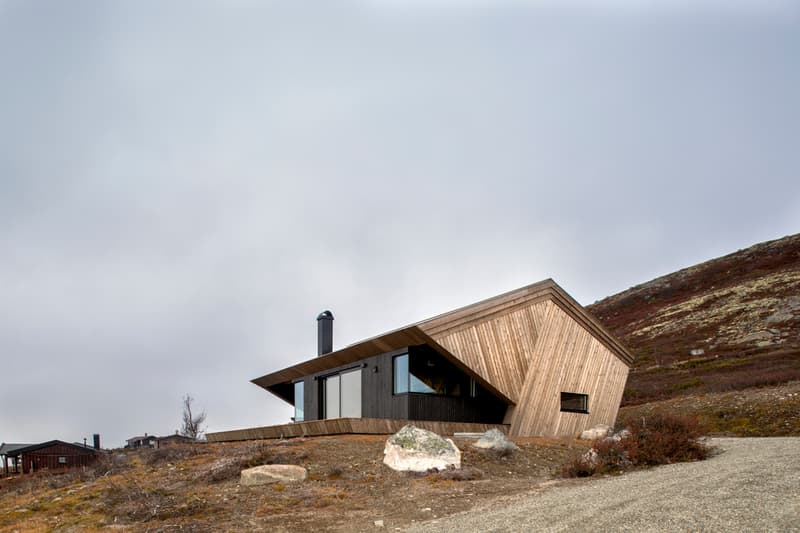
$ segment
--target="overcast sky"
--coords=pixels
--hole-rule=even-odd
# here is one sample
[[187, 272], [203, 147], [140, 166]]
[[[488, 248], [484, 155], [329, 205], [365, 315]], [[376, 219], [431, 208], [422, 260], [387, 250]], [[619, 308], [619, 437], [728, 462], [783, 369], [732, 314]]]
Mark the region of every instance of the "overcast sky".
[[422, 2], [383, 1], [345, 2], [50, 2], [0, 1], [0, 442], [78, 441], [101, 432], [104, 446], [118, 446], [136, 433], [169, 434], [179, 428], [182, 396], [189, 392], [208, 413], [209, 431], [286, 422], [292, 409], [248, 380], [316, 355], [316, 313], [331, 308], [337, 347], [551, 276], [584, 305], [673, 270], [800, 230], [800, 9], [796, 2]]

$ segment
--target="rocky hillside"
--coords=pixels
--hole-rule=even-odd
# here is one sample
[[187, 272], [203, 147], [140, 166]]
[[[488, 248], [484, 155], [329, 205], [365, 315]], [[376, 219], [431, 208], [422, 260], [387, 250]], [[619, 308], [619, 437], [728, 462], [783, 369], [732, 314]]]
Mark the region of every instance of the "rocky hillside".
[[782, 383], [800, 379], [800, 234], [761, 244], [658, 278], [592, 304], [587, 309], [626, 344], [636, 357], [623, 400], [628, 405], [701, 392], [720, 392]]

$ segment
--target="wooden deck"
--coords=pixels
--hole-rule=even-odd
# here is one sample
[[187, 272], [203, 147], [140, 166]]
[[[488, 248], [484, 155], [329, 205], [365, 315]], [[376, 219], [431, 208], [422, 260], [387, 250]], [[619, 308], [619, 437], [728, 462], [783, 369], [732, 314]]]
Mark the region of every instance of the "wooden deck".
[[481, 433], [493, 428], [501, 429], [504, 433], [508, 432], [509, 425], [429, 421], [418, 421], [395, 419], [356, 418], [338, 418], [261, 427], [209, 433], [205, 436], [209, 442], [218, 442], [252, 440], [280, 438], [317, 436], [343, 434], [394, 434], [407, 424], [412, 424], [417, 427], [431, 431], [441, 435], [452, 435], [456, 433]]

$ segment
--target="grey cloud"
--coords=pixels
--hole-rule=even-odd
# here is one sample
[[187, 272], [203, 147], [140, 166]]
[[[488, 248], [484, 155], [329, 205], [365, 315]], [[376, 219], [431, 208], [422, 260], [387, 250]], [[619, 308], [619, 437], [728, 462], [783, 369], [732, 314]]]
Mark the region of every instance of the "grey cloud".
[[[552, 275], [583, 304], [672, 270], [760, 241], [798, 231], [800, 207], [797, 152], [800, 82], [793, 52], [798, 46], [798, 9], [788, 5], [638, 10], [619, 2], [591, 8], [579, 2], [565, 8], [546, 3], [415, 6], [376, 2], [304, 7], [254, 3], [63, 3], [0, 2], [0, 94], [0, 288], [0, 350], [5, 360], [35, 364], [6, 365], [0, 402], [18, 407], [0, 414], [0, 440], [75, 439], [99, 430], [112, 445], [137, 432], [172, 432], [178, 422], [181, 395], [190, 391], [207, 410], [213, 430], [286, 421], [290, 409], [246, 381], [314, 354], [314, 317], [323, 308], [333, 308], [338, 346]], [[53, 415], [42, 398], [57, 398], [63, 408]]]

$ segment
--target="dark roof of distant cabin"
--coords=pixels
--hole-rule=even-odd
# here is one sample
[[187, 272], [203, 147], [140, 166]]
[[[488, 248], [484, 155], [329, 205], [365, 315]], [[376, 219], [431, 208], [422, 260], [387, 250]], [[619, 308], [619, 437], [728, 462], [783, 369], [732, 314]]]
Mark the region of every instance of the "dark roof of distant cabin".
[[178, 434], [172, 434], [165, 436], [158, 437], [155, 439], [159, 441], [170, 440], [178, 440], [193, 441], [197, 440], [190, 437]]
[[31, 443], [3, 443], [0, 446], [0, 455], [6, 455], [18, 449], [25, 448], [35, 445]]
[[126, 439], [126, 442], [141, 440], [157, 439], [158, 437], [154, 435], [145, 435], [141, 436], [137, 436]]
[[632, 366], [633, 355], [576, 301], [551, 278], [542, 281], [477, 302], [436, 316], [350, 345], [343, 348], [302, 362], [275, 372], [250, 380], [255, 384], [291, 402], [291, 393], [283, 385], [306, 376], [356, 362], [373, 356], [416, 345], [428, 345], [490, 392], [511, 405], [515, 403], [489, 382], [434, 340], [431, 336], [447, 329], [458, 326], [460, 322], [470, 317], [488, 315], [512, 303], [541, 297], [550, 298], [564, 309], [568, 309], [573, 317], [577, 321], [627, 365]]
[[102, 451], [89, 446], [85, 446], [81, 444], [76, 444], [58, 440], [53, 440], [45, 442], [31, 445], [13, 450], [13, 452], [10, 452], [6, 455], [19, 455], [25, 453], [29, 453], [41, 449], [47, 448], [56, 445], [61, 445], [73, 448], [85, 452], [97, 453]]

